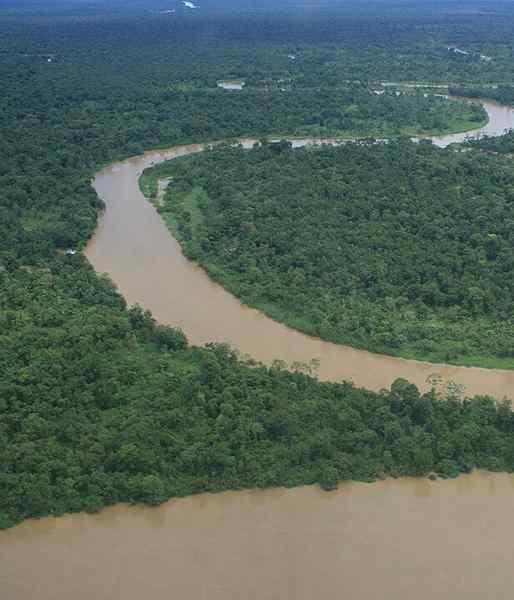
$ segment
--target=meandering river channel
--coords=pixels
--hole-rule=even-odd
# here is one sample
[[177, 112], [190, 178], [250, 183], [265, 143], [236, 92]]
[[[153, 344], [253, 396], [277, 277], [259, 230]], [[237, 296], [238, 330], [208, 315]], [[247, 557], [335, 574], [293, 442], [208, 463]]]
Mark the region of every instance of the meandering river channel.
[[[379, 355], [319, 340], [293, 330], [244, 305], [217, 283], [213, 282], [203, 270], [183, 256], [181, 249], [152, 205], [145, 200], [138, 186], [138, 180], [144, 168], [162, 161], [202, 151], [206, 145], [195, 144], [162, 151], [155, 151], [111, 165], [97, 174], [93, 185], [107, 206], [95, 234], [85, 253], [97, 271], [108, 273], [130, 304], [137, 303], [150, 310], [159, 322], [181, 327], [193, 344], [203, 345], [208, 342], [225, 342], [256, 359], [269, 364], [274, 359], [285, 360], [288, 364], [320, 359], [318, 374], [321, 379], [334, 381], [351, 380], [357, 385], [376, 390], [387, 387], [398, 377], [405, 377], [422, 388], [427, 387], [427, 378], [437, 373], [445, 381], [451, 380], [461, 385], [471, 394], [491, 394], [499, 398], [514, 394], [514, 371], [489, 370], [432, 364]], [[491, 102], [483, 102], [489, 116], [489, 123], [473, 135], [497, 135], [514, 126], [514, 110]], [[441, 146], [464, 139], [468, 134], [455, 134], [433, 138], [434, 143]], [[321, 142], [313, 138], [293, 141], [296, 146]], [[240, 139], [243, 146], [250, 147], [256, 140]]]
[[[0, 534], [0, 598], [7, 600], [179, 600], [305, 600], [334, 597], [362, 600], [382, 598], [400, 600], [511, 598], [514, 587], [512, 502], [514, 498], [514, 476], [477, 472], [451, 481], [416, 479], [389, 480], [372, 484], [346, 483], [336, 492], [325, 493], [315, 487], [206, 494], [173, 500], [158, 508], [115, 506], [94, 515], [77, 515], [28, 521]], [[159, 161], [203, 150], [199, 144], [146, 154], [111, 166], [97, 174], [94, 185], [107, 207], [86, 253], [98, 272], [108, 272], [128, 301], [150, 309], [159, 321], [181, 326], [194, 344], [223, 340], [266, 363], [278, 357], [287, 361], [321, 359], [319, 377], [332, 380], [353, 379], [356, 384], [375, 389], [389, 385], [399, 375], [424, 386], [428, 375], [435, 373], [465, 385], [469, 393], [490, 393], [499, 397], [514, 395], [514, 372], [434, 365], [376, 355], [326, 343], [291, 330], [246, 307], [212, 281], [198, 267], [186, 260], [155, 209], [143, 198], [138, 188], [138, 178], [144, 168]], [[481, 132], [493, 135], [514, 126], [514, 111], [486, 101], [490, 122]], [[461, 140], [465, 134], [433, 139], [439, 146]]]

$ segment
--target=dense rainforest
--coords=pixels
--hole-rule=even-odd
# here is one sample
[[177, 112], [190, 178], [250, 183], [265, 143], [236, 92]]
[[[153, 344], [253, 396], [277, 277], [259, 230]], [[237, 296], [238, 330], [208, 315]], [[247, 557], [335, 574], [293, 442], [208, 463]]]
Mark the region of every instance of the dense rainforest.
[[504, 366], [514, 366], [514, 314], [512, 310], [513, 282], [506, 274], [514, 269], [514, 166], [511, 161], [475, 153], [439, 149], [428, 142], [416, 143], [406, 139], [388, 143], [350, 143], [334, 147], [292, 149], [290, 142], [265, 143], [248, 151], [238, 147], [224, 147], [159, 165], [149, 172], [154, 177], [171, 177], [162, 212], [175, 228], [188, 256], [196, 260], [242, 300], [303, 331], [332, 341], [381, 352], [440, 361], [479, 362], [499, 358]]
[[[227, 347], [189, 348], [181, 331], [158, 326], [138, 307], [128, 308], [107, 278], [96, 275], [81, 255], [64, 256], [64, 248], [81, 248], [94, 230], [101, 205], [89, 183], [96, 167], [151, 147], [236, 136], [310, 132], [369, 135], [456, 126], [456, 121], [482, 119], [478, 112], [459, 114], [461, 107], [418, 95], [393, 97], [373, 94], [378, 79], [471, 82], [508, 81], [514, 71], [510, 53], [514, 12], [499, 15], [455, 14], [449, 21], [431, 7], [410, 11], [377, 8], [366, 21], [356, 5], [342, 11], [324, 10], [312, 15], [285, 10], [271, 19], [270, 13], [242, 7], [188, 11], [178, 3], [171, 15], [164, 2], [58, 3], [43, 7], [38, 1], [0, 1], [0, 524], [4, 528], [30, 516], [96, 509], [118, 501], [158, 503], [173, 495], [204, 490], [318, 482], [329, 488], [341, 479], [436, 472], [448, 477], [477, 466], [512, 471], [513, 418], [507, 405], [488, 398], [458, 399], [454, 391], [421, 395], [411, 384], [398, 380], [391, 391], [373, 393], [345, 384], [324, 384], [306, 374], [246, 363]], [[244, 92], [234, 94], [215, 88], [218, 79], [241, 77], [248, 83]], [[450, 43], [468, 44], [475, 54], [462, 56], [447, 49]], [[489, 65], [477, 54], [479, 50], [493, 57]]]

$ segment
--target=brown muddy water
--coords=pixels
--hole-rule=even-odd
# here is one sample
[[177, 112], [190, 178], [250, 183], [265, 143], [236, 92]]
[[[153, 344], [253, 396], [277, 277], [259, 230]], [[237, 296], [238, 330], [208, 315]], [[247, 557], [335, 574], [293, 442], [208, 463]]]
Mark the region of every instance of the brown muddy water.
[[83, 514], [28, 522], [0, 534], [0, 597], [5, 600], [304, 600], [336, 598], [352, 600], [456, 600], [511, 599], [514, 588], [514, 522], [512, 518], [514, 476], [479, 472], [448, 481], [404, 479], [370, 484], [346, 483], [337, 492], [323, 492], [315, 487], [207, 494], [174, 500], [154, 509], [119, 505], [92, 516]]
[[[450, 481], [419, 479], [389, 480], [372, 484], [345, 483], [335, 492], [323, 492], [316, 487], [207, 494], [173, 500], [157, 508], [116, 506], [92, 515], [82, 514], [28, 521], [0, 534], [0, 600], [306, 600], [335, 597], [352, 600], [434, 600], [511, 599], [514, 588], [514, 522], [512, 515], [514, 476], [479, 472]], [[130, 304], [138, 301], [162, 322], [181, 326], [194, 344], [223, 340], [266, 363], [277, 357], [290, 362], [320, 358], [320, 377], [331, 380], [352, 379], [359, 385], [375, 389], [389, 385], [399, 375], [422, 385], [432, 372], [465, 385], [468, 392], [510, 396], [514, 389], [514, 373], [426, 364], [370, 354], [316, 340], [289, 329], [244, 306], [183, 257], [179, 247], [156, 212], [138, 190], [138, 177], [144, 168], [161, 160], [203, 150], [203, 145], [193, 145], [144, 155], [111, 166], [98, 173], [94, 186], [107, 205], [96, 234], [85, 252], [98, 272], [108, 272]], [[492, 135], [514, 125], [514, 111], [488, 102], [490, 121], [484, 130]], [[436, 139], [440, 146], [464, 138], [459, 135]]]
[[[221, 286], [211, 280], [203, 270], [183, 256], [180, 247], [152, 205], [145, 200], [138, 186], [138, 179], [145, 168], [164, 160], [202, 151], [205, 147], [202, 143], [156, 151], [111, 165], [97, 174], [93, 185], [107, 206], [96, 232], [85, 253], [97, 271], [108, 273], [130, 304], [138, 303], [151, 311], [159, 322], [181, 327], [192, 343], [202, 345], [208, 342], [225, 342], [267, 365], [276, 358], [290, 363], [320, 360], [318, 375], [321, 379], [334, 381], [351, 380], [357, 385], [376, 390], [388, 387], [397, 377], [405, 377], [422, 388], [428, 388], [427, 379], [434, 375], [463, 386], [469, 394], [491, 394], [499, 398], [514, 395], [514, 371], [488, 370], [410, 361], [371, 353], [322, 341], [291, 329], [242, 304]], [[497, 135], [514, 125], [514, 110], [491, 102], [483, 102], [489, 115], [489, 123], [475, 134]], [[442, 146], [465, 139], [470, 133], [433, 138], [435, 143]], [[317, 139], [293, 140], [296, 146], [322, 142]], [[242, 143], [249, 148], [256, 140], [244, 139]]]

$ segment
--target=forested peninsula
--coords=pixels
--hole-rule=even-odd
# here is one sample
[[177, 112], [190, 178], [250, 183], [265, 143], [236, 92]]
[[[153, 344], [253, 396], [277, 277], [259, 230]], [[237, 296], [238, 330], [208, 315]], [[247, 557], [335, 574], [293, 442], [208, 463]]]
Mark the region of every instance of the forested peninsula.
[[215, 148], [201, 154], [164, 163], [145, 173], [142, 184], [155, 187], [155, 178], [169, 178], [170, 184], [160, 210], [182, 243], [187, 255], [201, 264], [214, 277], [245, 302], [302, 331], [331, 341], [405, 357], [451, 362], [514, 366], [514, 328], [511, 279], [504, 276], [514, 267], [514, 166], [512, 161], [475, 152], [445, 151], [426, 142], [414, 143], [407, 139], [385, 143], [363, 142], [294, 150], [289, 142], [265, 143], [249, 151], [236, 147]]
[[[276, 134], [369, 135], [448, 129], [484, 118], [479, 110], [417, 94], [394, 97], [376, 94], [366, 80], [379, 73], [407, 81], [417, 77], [445, 80], [458, 75], [479, 83], [493, 76], [507, 80], [514, 70], [501, 20], [490, 43], [497, 45], [497, 61], [489, 68], [474, 57], [464, 59], [447, 52], [445, 32], [423, 14], [425, 48], [412, 33], [417, 16], [396, 11], [386, 33], [374, 34], [373, 20], [363, 24], [359, 11], [324, 17], [323, 24], [306, 21], [293, 28], [295, 35], [284, 38], [284, 22], [240, 11], [225, 21], [214, 11], [169, 17], [133, 5], [99, 11], [55, 4], [48, 12], [31, 5], [25, 10], [0, 8], [0, 140], [0, 527], [9, 527], [26, 518], [75, 511], [95, 511], [117, 501], [159, 503], [170, 497], [209, 490], [317, 483], [332, 489], [339, 480], [436, 473], [450, 477], [477, 467], [513, 471], [514, 421], [509, 405], [487, 397], [462, 398], [458, 390], [436, 390], [423, 395], [409, 383], [399, 379], [391, 389], [376, 394], [345, 383], [321, 383], [307, 373], [286, 371], [279, 364], [270, 368], [239, 359], [235, 351], [223, 346], [191, 348], [180, 330], [160, 326], [140, 307], [128, 307], [107, 277], [95, 273], [80, 252], [94, 231], [102, 204], [91, 187], [92, 174], [102, 165], [153, 148], [203, 140]], [[489, 263], [503, 259], [504, 243], [494, 249], [494, 237], [477, 240], [476, 257]], [[246, 77], [249, 89], [235, 94], [215, 88], [221, 77]], [[482, 165], [507, 183], [512, 175], [502, 161]], [[471, 19], [461, 33], [471, 45], [481, 20]], [[477, 292], [478, 316], [490, 307]], [[250, 236], [257, 232], [246, 217], [241, 229]], [[490, 176], [485, 181], [495, 196], [497, 182]], [[397, 153], [412, 153], [410, 146], [399, 142]], [[281, 79], [291, 81], [291, 89], [283, 92]], [[504, 231], [487, 231], [500, 240]], [[505, 308], [493, 304], [494, 316]], [[434, 156], [434, 168], [445, 169]], [[506, 281], [497, 288], [507, 294]], [[499, 199], [502, 215], [509, 212]]]

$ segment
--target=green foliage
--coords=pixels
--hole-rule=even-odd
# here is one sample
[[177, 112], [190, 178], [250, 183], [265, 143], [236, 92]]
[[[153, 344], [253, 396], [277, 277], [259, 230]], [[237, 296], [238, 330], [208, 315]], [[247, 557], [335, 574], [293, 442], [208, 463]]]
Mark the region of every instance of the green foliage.
[[[480, 15], [447, 18], [448, 27], [424, 9], [375, 12], [364, 20], [359, 6], [299, 18], [296, 10], [275, 16], [247, 10], [181, 12], [166, 18], [149, 3], [87, 4], [53, 2], [44, 7], [21, 1], [0, 9], [0, 392], [0, 529], [11, 526], [25, 518], [81, 510], [92, 512], [119, 501], [158, 503], [169, 497], [209, 490], [317, 483], [331, 490], [339, 480], [380, 478], [386, 475], [421, 475], [438, 470], [445, 476], [477, 467], [512, 471], [513, 421], [509, 405], [486, 398], [464, 399], [420, 393], [407, 382], [396, 382], [391, 392], [371, 393], [348, 384], [321, 383], [301, 372], [312, 365], [298, 365], [289, 373], [277, 362], [271, 369], [238, 360], [234, 351], [221, 345], [203, 349], [188, 347], [183, 332], [158, 325], [140, 306], [128, 309], [107, 278], [96, 275], [80, 255], [65, 256], [57, 250], [73, 246], [80, 249], [94, 230], [101, 203], [89, 184], [95, 170], [106, 163], [158, 146], [238, 136], [284, 133], [385, 135], [425, 130], [466, 128], [484, 118], [479, 109], [414, 95], [373, 94], [377, 86], [343, 80], [422, 79], [426, 81], [512, 79], [512, 16], [506, 8], [490, 27]], [[483, 39], [495, 55], [492, 64], [483, 64], [475, 54], [466, 58], [447, 52], [446, 39], [457, 31], [459, 40], [476, 48]], [[219, 78], [243, 77], [247, 84], [245, 92], [233, 94], [215, 88]], [[486, 238], [485, 261], [498, 261], [505, 247], [490, 236]], [[253, 236], [252, 220], [245, 218], [243, 232]], [[199, 221], [190, 219], [191, 234]], [[204, 193], [192, 195], [199, 204]], [[379, 13], [382, 27], [374, 26]], [[480, 303], [480, 290], [472, 296]]]
[[[270, 315], [308, 333], [333, 341], [398, 355], [450, 362], [467, 360], [480, 363], [483, 358], [509, 359], [508, 366], [514, 366], [514, 315], [512, 311], [513, 279], [504, 276], [514, 267], [514, 169], [510, 161], [484, 155], [441, 150], [429, 144], [402, 140], [385, 144], [358, 143], [291, 150], [290, 143], [266, 144], [247, 152], [239, 147], [225, 147], [163, 164], [146, 173], [145, 178], [167, 176], [173, 178], [161, 212], [175, 223], [174, 229], [188, 255], [198, 261], [214, 276], [248, 304], [262, 308]], [[193, 195], [195, 219], [191, 219]]]

